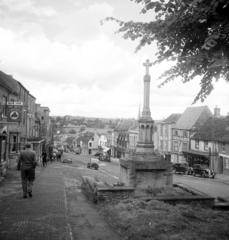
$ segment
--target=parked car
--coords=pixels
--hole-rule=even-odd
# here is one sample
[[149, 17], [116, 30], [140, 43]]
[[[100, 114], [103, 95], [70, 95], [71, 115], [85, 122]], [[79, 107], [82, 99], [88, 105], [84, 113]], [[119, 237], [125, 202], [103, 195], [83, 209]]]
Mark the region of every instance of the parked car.
[[214, 178], [216, 174], [213, 170], [210, 169], [207, 165], [201, 164], [195, 164], [194, 166], [193, 164], [192, 171], [192, 175], [194, 176], [199, 175], [203, 178], [208, 177]]
[[103, 156], [105, 155], [100, 155], [99, 158], [100, 161], [105, 161], [110, 162], [111, 160], [109, 155]]
[[99, 157], [100, 155], [99, 151], [98, 153], [97, 151], [94, 155], [95, 157]]
[[173, 165], [173, 172], [176, 173], [182, 173], [188, 175], [188, 167], [189, 169], [188, 163], [176, 163], [174, 164]]

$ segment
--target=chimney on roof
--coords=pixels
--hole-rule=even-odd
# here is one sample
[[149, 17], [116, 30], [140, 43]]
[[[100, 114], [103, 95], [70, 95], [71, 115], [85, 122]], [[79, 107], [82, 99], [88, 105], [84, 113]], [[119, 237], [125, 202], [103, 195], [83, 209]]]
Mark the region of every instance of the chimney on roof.
[[220, 117], [220, 108], [218, 108], [217, 104], [216, 107], [214, 109], [214, 116], [216, 117]]

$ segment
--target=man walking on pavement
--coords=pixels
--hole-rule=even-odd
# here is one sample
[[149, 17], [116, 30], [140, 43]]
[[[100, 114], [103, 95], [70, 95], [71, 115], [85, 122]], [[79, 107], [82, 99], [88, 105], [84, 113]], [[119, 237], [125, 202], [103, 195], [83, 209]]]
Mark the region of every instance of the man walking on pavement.
[[30, 143], [26, 143], [25, 148], [26, 146], [26, 149], [21, 151], [19, 157], [18, 166], [18, 170], [21, 170], [21, 175], [23, 194], [24, 194], [23, 197], [26, 198], [27, 198], [27, 192], [30, 198], [31, 196], [32, 198], [32, 190], [33, 182], [35, 179], [35, 168], [37, 163], [36, 158], [36, 153], [32, 150], [31, 149], [31, 145]]

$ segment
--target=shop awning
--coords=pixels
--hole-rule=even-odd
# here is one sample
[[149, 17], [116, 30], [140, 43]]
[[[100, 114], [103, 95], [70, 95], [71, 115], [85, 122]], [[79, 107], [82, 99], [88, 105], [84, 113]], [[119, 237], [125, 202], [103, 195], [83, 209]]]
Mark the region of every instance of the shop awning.
[[110, 148], [104, 147], [103, 150], [103, 152], [106, 152], [110, 150]]
[[[209, 157], [209, 152], [198, 151], [192, 150], [183, 150], [182, 153], [187, 154], [197, 155], [207, 157]], [[215, 155], [214, 156], [218, 155], [218, 153], [217, 153], [211, 153], [211, 156]]]
[[38, 137], [30, 137], [32, 138], [27, 138], [27, 141], [31, 143], [40, 143], [45, 141], [45, 139]]

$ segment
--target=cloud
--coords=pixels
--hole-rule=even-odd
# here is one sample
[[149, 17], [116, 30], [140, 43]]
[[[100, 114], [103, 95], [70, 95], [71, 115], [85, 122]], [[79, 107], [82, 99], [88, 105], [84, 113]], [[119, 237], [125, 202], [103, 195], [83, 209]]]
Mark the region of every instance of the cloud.
[[58, 85], [63, 83], [67, 84], [72, 83], [80, 87], [91, 87], [94, 85], [102, 89], [113, 88], [117, 87], [128, 78], [135, 73], [131, 70], [138, 64], [137, 56], [133, 57], [116, 45], [105, 36], [101, 36], [93, 41], [88, 41], [79, 47], [80, 46], [74, 45], [68, 46], [59, 42], [51, 42], [43, 35], [24, 38], [23, 33], [19, 34], [15, 34], [14, 32], [0, 28], [0, 47], [2, 64], [9, 71], [13, 70], [26, 77], [30, 77], [38, 79], [42, 81], [48, 81]]
[[25, 12], [39, 16], [44, 16], [49, 17], [54, 16], [57, 14], [55, 10], [51, 7], [48, 6], [44, 8], [38, 7], [35, 6], [35, 1], [31, 0], [1, 0], [0, 5], [1, 8], [5, 9], [9, 12], [11, 13], [18, 12]]
[[[101, 27], [99, 21], [107, 16], [112, 16], [114, 8], [106, 3], [101, 4], [93, 4], [87, 7], [74, 8], [69, 11], [65, 9], [46, 21], [42, 21], [38, 18], [33, 18], [33, 21], [26, 22], [29, 19], [13, 18], [9, 17], [0, 23], [0, 36], [1, 70], [12, 75], [26, 87], [36, 98], [38, 103], [50, 107], [51, 115], [79, 115], [99, 117], [118, 117], [122, 118], [137, 117], [139, 104], [143, 105], [143, 79], [145, 72], [143, 65], [146, 59], [154, 60], [156, 49], [155, 45], [148, 46], [138, 53], [133, 55], [135, 42], [122, 40], [120, 36], [113, 36], [118, 25], [109, 22]], [[181, 113], [190, 106], [199, 90], [199, 80], [184, 84], [179, 79], [172, 82], [159, 89], [157, 86], [160, 82], [156, 80], [164, 70], [170, 67], [171, 62], [150, 67], [151, 81], [151, 89], [150, 104], [152, 117], [157, 120], [168, 116], [173, 113]], [[228, 84], [223, 81], [218, 83], [213, 92], [206, 102], [198, 105], [209, 105], [211, 111], [217, 104], [222, 110], [222, 114], [226, 115], [227, 105], [229, 101]], [[34, 8], [31, 12], [39, 10], [35, 15], [44, 14], [41, 10], [47, 8], [36, 7], [34, 1], [22, 0], [22, 6], [13, 6], [14, 0], [5, 0], [0, 2], [11, 12], [28, 11]], [[14, 24], [17, 19], [18, 25]]]
[[113, 35], [115, 30], [115, 24], [111, 29], [111, 25], [108, 31], [108, 27], [102, 28], [100, 24], [100, 20], [108, 16], [112, 16], [113, 12], [113, 7], [106, 3], [100, 4], [94, 4], [84, 8], [76, 9], [66, 13], [60, 13], [56, 18], [51, 20], [50, 23], [54, 28], [58, 28], [59, 30], [58, 34], [56, 34], [54, 39], [57, 39], [62, 42], [68, 44], [82, 44], [86, 41], [91, 41], [95, 39], [105, 32], [110, 31]]

